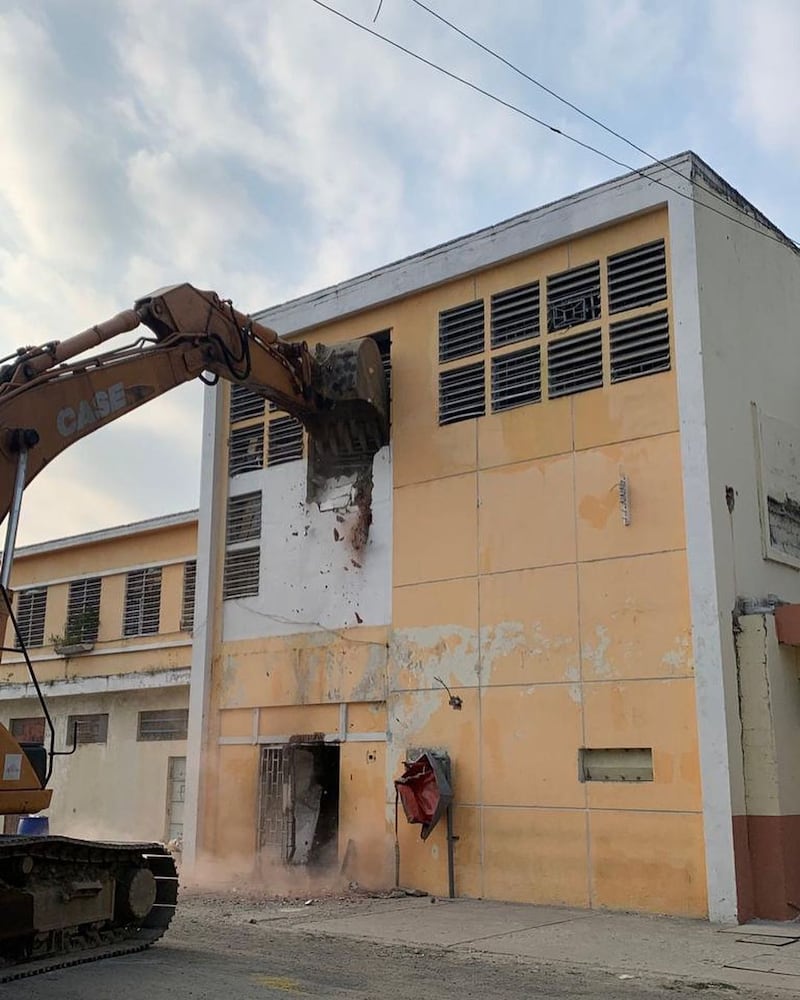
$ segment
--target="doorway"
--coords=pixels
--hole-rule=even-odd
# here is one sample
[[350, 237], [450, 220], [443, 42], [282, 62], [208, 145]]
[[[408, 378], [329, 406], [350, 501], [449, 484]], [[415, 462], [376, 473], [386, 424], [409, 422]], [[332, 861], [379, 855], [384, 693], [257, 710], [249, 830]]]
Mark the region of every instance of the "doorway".
[[335, 863], [338, 855], [340, 748], [338, 744], [299, 740], [285, 745], [268, 745], [263, 747], [260, 762], [258, 847], [259, 861], [322, 869]]

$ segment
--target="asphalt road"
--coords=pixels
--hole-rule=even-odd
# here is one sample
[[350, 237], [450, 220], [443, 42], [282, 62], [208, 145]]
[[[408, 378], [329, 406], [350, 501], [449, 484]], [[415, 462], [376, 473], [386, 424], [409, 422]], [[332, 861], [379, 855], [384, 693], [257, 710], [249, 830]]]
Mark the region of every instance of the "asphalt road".
[[547, 998], [553, 1000], [593, 997], [632, 1000], [650, 1000], [654, 997], [748, 997], [748, 992], [638, 977], [622, 981], [612, 973], [561, 966], [554, 968], [476, 954], [457, 954], [443, 949], [380, 945], [365, 941], [304, 933], [286, 921], [251, 922], [222, 899], [189, 900], [163, 941], [146, 952], [62, 970], [0, 986], [0, 1000], [206, 1000], [266, 1000], [287, 997], [414, 1000], [451, 1000], [455, 998]]

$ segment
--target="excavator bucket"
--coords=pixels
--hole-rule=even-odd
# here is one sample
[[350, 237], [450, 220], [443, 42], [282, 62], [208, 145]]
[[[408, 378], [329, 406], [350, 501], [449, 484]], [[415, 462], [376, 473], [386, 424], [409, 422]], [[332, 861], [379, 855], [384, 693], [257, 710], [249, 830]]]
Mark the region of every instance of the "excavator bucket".
[[323, 405], [304, 421], [309, 432], [308, 483], [308, 499], [318, 501], [332, 481], [350, 480], [362, 492], [368, 480], [371, 487], [372, 463], [375, 453], [389, 441], [389, 409], [387, 388], [380, 351], [374, 340], [366, 338], [331, 346], [317, 345], [313, 359], [312, 384]]

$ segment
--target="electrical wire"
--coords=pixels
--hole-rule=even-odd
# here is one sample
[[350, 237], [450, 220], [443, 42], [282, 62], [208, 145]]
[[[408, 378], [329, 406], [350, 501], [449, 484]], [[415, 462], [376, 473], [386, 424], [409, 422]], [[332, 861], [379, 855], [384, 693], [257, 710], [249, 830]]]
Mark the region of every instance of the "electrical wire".
[[314, 4], [427, 66], [498, 104], [524, 117], [535, 124], [556, 134], [616, 165], [694, 204], [718, 215], [727, 221], [738, 225], [774, 242], [789, 246], [800, 252], [800, 246], [792, 239], [779, 231], [775, 233], [765, 231], [700, 200], [695, 196], [670, 185], [660, 178], [615, 157], [605, 151], [582, 140], [489, 91], [472, 81], [453, 72], [376, 30], [359, 22], [321, 0], [311, 0]]
[[[648, 158], [656, 165], [672, 172], [683, 180], [683, 175], [674, 165], [656, 156], [613, 128], [594, 116], [529, 74], [504, 56], [469, 33], [420, 0], [409, 1], [429, 14], [475, 46], [501, 63], [518, 75], [607, 133]], [[725, 205], [729, 204], [726, 197], [710, 189], [707, 193]]]

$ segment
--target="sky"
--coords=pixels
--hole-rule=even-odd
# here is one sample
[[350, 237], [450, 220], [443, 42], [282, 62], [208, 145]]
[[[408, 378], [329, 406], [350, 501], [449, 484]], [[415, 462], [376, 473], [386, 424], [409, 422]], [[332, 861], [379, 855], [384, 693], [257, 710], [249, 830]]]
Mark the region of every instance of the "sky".
[[[183, 281], [213, 289], [248, 313], [318, 289], [617, 176], [626, 171], [432, 70], [308, 0], [1, 0], [0, 16], [0, 351], [67, 337], [108, 317], [158, 287]], [[800, 3], [793, 0], [505, 0], [425, 0], [429, 7], [658, 159], [692, 148], [791, 237], [800, 239]], [[27, 544], [193, 508], [198, 505], [203, 387], [198, 381], [172, 391], [67, 450], [26, 490], [18, 542]], [[635, 168], [651, 162], [470, 44], [412, 0], [325, 0], [337, 10]]]

